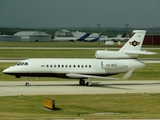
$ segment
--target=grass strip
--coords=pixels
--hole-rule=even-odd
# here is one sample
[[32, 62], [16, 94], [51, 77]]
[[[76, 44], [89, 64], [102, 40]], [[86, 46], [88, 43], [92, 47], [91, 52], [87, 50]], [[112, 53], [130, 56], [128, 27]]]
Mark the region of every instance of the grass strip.
[[[95, 52], [98, 50], [92, 49], [87, 49], [89, 50], [83, 49], [73, 49], [75, 50], [71, 49], [19, 49], [21, 50], [17, 49], [1, 49], [0, 52], [0, 58], [95, 58]], [[151, 55], [139, 55], [139, 58], [160, 58], [160, 50], [148, 50], [151, 52], [155, 52], [159, 54]]]
[[[104, 94], [102, 95], [54, 95], [32, 96], [17, 96], [1, 97], [0, 101], [1, 105], [0, 110], [0, 119], [6, 119], [10, 120], [14, 119], [18, 120], [23, 119], [25, 120], [30, 119], [39, 119], [44, 120], [60, 118], [63, 119], [63, 118], [72, 119], [74, 118], [79, 119], [134, 119], [155, 119], [160, 118], [160, 113], [159, 115], [160, 107], [160, 94]], [[56, 100], [56, 109], [52, 111], [48, 110], [43, 107], [43, 102], [45, 97]]]

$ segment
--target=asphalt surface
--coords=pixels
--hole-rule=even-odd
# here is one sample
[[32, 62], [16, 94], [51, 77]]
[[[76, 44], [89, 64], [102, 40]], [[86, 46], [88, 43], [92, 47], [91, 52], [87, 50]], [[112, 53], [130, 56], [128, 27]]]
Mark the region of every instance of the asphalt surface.
[[76, 81], [30, 81], [30, 86], [25, 86], [25, 81], [1, 81], [0, 84], [0, 96], [7, 96], [26, 95], [55, 95], [74, 94], [117, 94], [136, 93], [159, 93], [160, 89], [160, 80], [153, 80], [129, 81], [93, 81], [93, 85], [89, 87], [87, 86], [81, 86], [78, 84], [78, 80]]

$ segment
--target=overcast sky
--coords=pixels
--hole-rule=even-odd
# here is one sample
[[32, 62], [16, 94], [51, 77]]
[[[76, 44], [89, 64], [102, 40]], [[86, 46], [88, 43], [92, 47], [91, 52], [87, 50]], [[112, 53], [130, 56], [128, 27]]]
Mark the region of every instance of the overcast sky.
[[57, 27], [96, 27], [96, 23], [102, 22], [102, 27], [124, 27], [125, 22], [128, 22], [130, 24], [129, 27], [160, 27], [160, 0], [0, 0], [0, 27], [11, 27], [34, 28], [39, 28], [48, 27], [52, 28]]

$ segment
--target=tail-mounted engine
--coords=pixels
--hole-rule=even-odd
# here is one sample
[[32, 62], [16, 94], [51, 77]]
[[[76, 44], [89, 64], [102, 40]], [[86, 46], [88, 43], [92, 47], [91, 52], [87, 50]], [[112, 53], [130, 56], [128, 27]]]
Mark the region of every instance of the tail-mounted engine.
[[117, 61], [113, 61], [109, 60], [111, 61], [102, 61], [101, 63], [101, 67], [106, 70], [122, 70], [126, 71], [128, 67], [125, 63]]

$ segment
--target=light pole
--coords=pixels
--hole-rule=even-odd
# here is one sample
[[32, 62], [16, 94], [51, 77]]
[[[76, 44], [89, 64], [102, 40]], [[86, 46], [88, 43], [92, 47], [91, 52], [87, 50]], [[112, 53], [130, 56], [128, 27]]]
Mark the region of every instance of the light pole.
[[[98, 22], [97, 24], [98, 28], [98, 32], [100, 35], [100, 29], [102, 22]], [[98, 44], [100, 44], [100, 41], [98, 39]]]
[[128, 28], [129, 24], [128, 22], [125, 22], [126, 29], [125, 32], [127, 33], [128, 32]]

